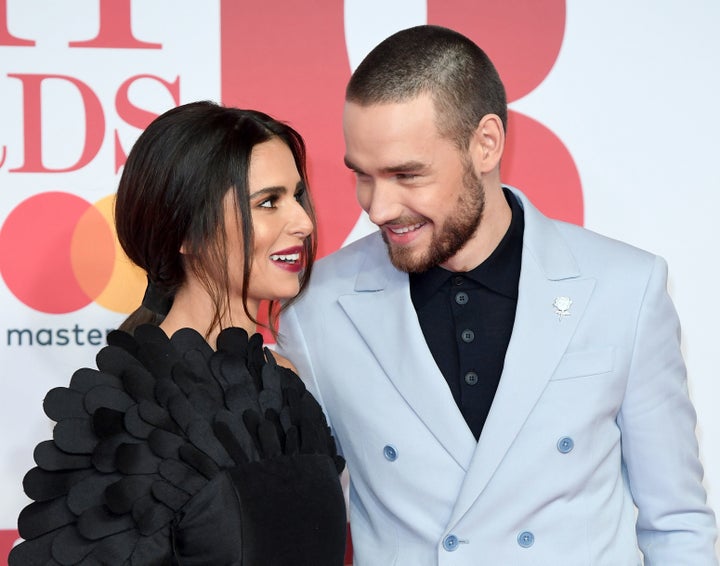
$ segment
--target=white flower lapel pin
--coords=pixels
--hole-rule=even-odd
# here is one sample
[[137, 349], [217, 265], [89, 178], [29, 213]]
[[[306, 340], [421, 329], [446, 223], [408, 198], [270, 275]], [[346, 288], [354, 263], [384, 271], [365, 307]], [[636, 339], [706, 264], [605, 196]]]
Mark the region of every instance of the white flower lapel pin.
[[569, 297], [564, 296], [560, 296], [555, 298], [553, 302], [553, 306], [555, 309], [554, 313], [558, 316], [558, 320], [561, 321], [565, 317], [570, 316], [570, 308], [573, 302]]

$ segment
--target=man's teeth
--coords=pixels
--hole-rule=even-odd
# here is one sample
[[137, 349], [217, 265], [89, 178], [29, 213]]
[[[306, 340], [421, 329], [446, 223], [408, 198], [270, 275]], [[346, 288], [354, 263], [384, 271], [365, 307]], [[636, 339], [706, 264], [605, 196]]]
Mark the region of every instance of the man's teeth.
[[285, 255], [278, 254], [274, 254], [270, 256], [271, 260], [276, 261], [291, 262], [293, 263], [299, 261], [300, 257], [300, 253], [295, 253], [293, 254], [283, 254]]
[[421, 227], [424, 223], [420, 222], [418, 223], [410, 226], [406, 226], [401, 228], [390, 228], [391, 231], [396, 234], [402, 234], [410, 232], [416, 230]]

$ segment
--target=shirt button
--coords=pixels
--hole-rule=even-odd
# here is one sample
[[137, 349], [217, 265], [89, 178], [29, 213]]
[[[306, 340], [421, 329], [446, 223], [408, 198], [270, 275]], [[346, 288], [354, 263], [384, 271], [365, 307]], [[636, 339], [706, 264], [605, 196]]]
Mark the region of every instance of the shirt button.
[[391, 462], [396, 460], [398, 456], [398, 454], [396, 448], [391, 445], [386, 445], [383, 449], [383, 454], [386, 459]]
[[477, 384], [479, 379], [478, 375], [475, 371], [470, 371], [465, 374], [464, 379], [465, 383], [468, 385], [472, 386]]
[[454, 276], [453, 279], [453, 284], [456, 286], [461, 286], [463, 283], [463, 277], [461, 276]]
[[574, 442], [572, 438], [568, 437], [562, 437], [557, 443], [557, 448], [560, 453], [566, 454], [573, 450], [574, 446]]
[[524, 548], [530, 548], [534, 543], [534, 537], [533, 533], [528, 531], [524, 531], [519, 534], [517, 538], [518, 545]]
[[455, 535], [451, 535], [446, 536], [443, 540], [443, 548], [447, 551], [451, 552], [457, 550], [458, 546], [458, 539]]
[[460, 305], [464, 305], [468, 303], [469, 298], [467, 293], [463, 292], [458, 292], [455, 297], [455, 299], [456, 303]]
[[473, 341], [475, 336], [473, 331], [469, 329], [467, 329], [462, 331], [461, 336], [462, 340], [467, 343], [469, 343]]

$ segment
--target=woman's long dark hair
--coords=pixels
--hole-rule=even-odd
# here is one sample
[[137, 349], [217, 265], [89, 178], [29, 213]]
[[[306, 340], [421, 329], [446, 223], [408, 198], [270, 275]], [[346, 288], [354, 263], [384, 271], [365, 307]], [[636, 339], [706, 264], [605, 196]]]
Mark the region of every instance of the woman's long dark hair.
[[[247, 295], [253, 249], [253, 230], [249, 200], [248, 177], [252, 150], [256, 145], [274, 139], [281, 139], [291, 150], [303, 183], [308, 186], [305, 145], [300, 135], [289, 126], [257, 111], [223, 107], [207, 100], [175, 107], [156, 118], [139, 137], [129, 154], [120, 180], [115, 203], [115, 224], [119, 241], [127, 256], [147, 273], [149, 285], [155, 295], [170, 301], [185, 280], [187, 269], [197, 276], [213, 300], [215, 313], [207, 334], [220, 324], [229, 307], [229, 280], [223, 201], [228, 190], [233, 190], [238, 208], [244, 249], [242, 301], [246, 315], [256, 324], [261, 324], [248, 312]], [[165, 316], [142, 305], [121, 324], [120, 329], [131, 332], [142, 323], [160, 323]], [[300, 293], [304, 289], [311, 273], [317, 242], [314, 232], [304, 240], [305, 266], [300, 283]], [[272, 300], [267, 307], [270, 330], [275, 334], [278, 304]], [[315, 217], [308, 191], [304, 191], [300, 202], [315, 226]]]

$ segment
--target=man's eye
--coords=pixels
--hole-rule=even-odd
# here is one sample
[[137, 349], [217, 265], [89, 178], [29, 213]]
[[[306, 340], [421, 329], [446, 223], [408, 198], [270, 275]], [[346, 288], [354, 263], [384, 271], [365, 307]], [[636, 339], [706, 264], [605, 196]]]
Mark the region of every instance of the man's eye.
[[411, 180], [417, 177], [418, 175], [414, 173], [399, 173], [395, 175], [398, 180]]

